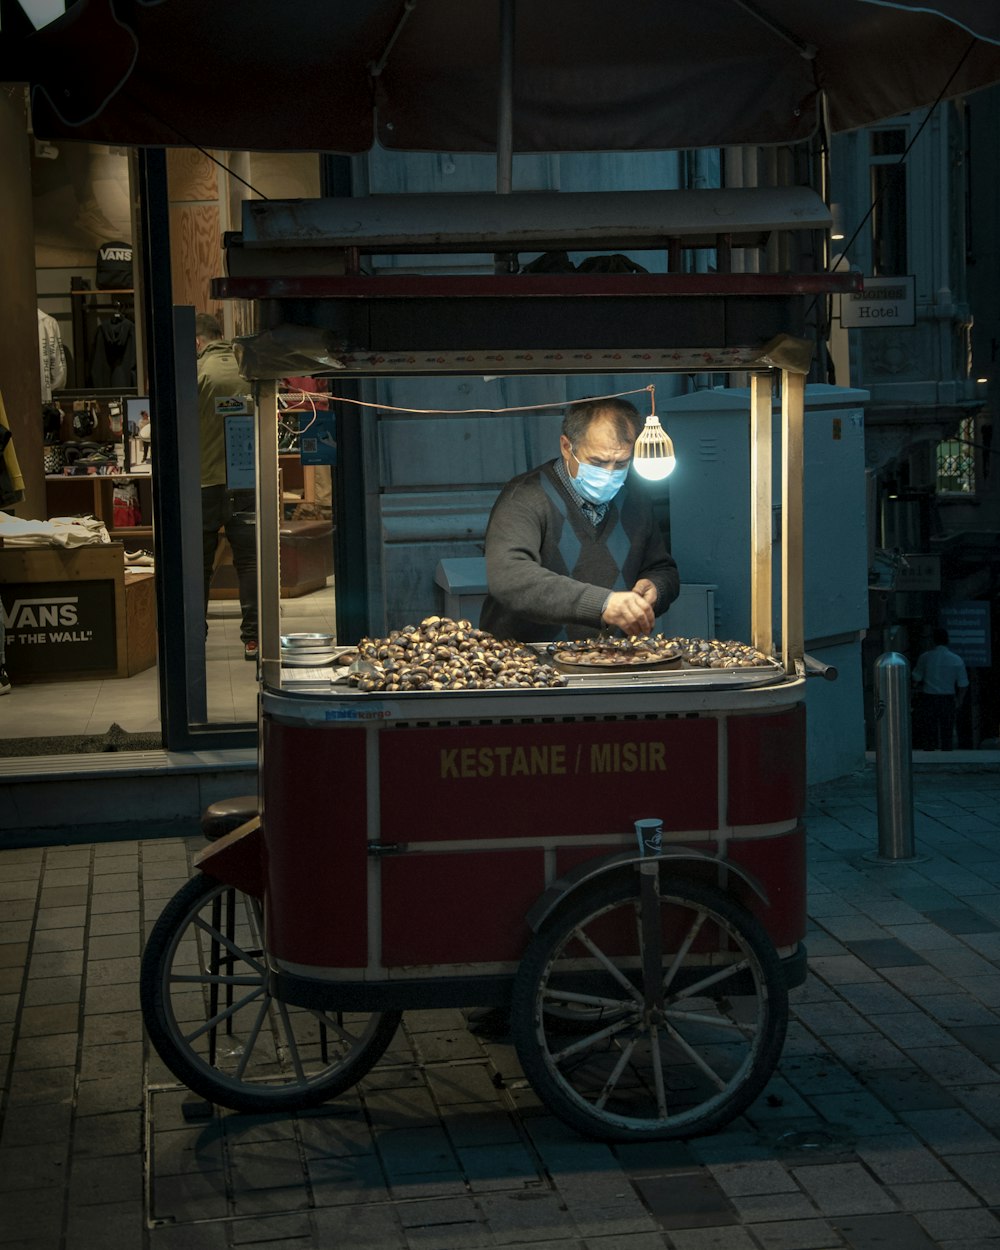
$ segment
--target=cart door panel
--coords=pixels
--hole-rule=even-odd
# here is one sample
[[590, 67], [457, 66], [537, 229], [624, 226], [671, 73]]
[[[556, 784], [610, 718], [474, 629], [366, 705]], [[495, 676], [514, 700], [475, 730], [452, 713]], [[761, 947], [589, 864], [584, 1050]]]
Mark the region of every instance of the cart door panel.
[[287, 726], [264, 720], [264, 750], [269, 766], [262, 772], [267, 885], [266, 901], [269, 949], [278, 959], [299, 964], [362, 968], [367, 963], [367, 874], [366, 731], [362, 729]]
[[521, 958], [530, 933], [524, 916], [544, 890], [544, 853], [538, 849], [413, 853], [383, 858], [381, 865], [382, 929], [383, 962], [387, 968], [428, 964], [515, 962]]
[[728, 720], [728, 822], [734, 826], [753, 825], [801, 817], [805, 804], [805, 705], [801, 703], [778, 713], [753, 715], [733, 715]]
[[800, 825], [785, 835], [754, 838], [730, 839], [727, 844], [727, 857], [729, 861], [746, 869], [760, 885], [767, 897], [766, 903], [749, 890], [743, 901], [762, 923], [774, 945], [780, 948], [793, 946], [804, 938], [806, 930], [806, 844], [804, 827]]

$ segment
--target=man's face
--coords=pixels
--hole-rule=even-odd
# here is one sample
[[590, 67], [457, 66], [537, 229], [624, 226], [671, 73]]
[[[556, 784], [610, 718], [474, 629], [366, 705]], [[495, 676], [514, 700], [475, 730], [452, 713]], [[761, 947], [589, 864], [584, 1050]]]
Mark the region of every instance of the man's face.
[[623, 441], [610, 418], [598, 415], [592, 422], [574, 450], [565, 434], [560, 436], [560, 449], [569, 477], [576, 478], [578, 471], [578, 462], [584, 462], [609, 471], [627, 469], [632, 456], [634, 438]]

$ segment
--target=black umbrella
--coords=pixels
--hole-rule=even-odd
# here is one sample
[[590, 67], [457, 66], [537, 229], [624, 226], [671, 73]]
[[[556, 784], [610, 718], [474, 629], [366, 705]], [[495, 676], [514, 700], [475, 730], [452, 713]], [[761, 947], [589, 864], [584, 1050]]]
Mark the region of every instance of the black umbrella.
[[503, 62], [513, 66], [512, 145], [515, 152], [657, 149], [801, 141], [815, 131], [825, 107], [833, 132], [854, 128], [1000, 81], [1000, 6], [979, 0], [941, 0], [934, 6], [861, 0], [524, 0], [514, 15], [509, 58], [503, 57], [502, 11], [514, 12], [511, 0], [202, 0], [77, 0], [62, 17], [27, 37], [8, 21], [0, 38], [0, 77], [30, 82], [34, 129], [39, 136], [139, 145], [197, 145], [228, 149], [363, 152], [375, 143], [404, 150], [497, 151]]

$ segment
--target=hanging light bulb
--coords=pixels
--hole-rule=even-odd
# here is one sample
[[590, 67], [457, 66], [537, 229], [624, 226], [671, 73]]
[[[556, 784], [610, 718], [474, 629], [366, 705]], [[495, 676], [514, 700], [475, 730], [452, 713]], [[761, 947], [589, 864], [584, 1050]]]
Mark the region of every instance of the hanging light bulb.
[[650, 385], [651, 401], [651, 414], [646, 418], [645, 425], [634, 445], [632, 464], [639, 476], [651, 481], [660, 481], [667, 477], [675, 468], [676, 460], [672, 441], [663, 428], [655, 411], [655, 389]]

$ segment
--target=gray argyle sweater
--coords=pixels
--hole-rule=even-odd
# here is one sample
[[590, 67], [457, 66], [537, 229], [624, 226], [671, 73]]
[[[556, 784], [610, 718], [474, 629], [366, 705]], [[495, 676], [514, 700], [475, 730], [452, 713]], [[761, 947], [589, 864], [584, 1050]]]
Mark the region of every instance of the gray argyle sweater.
[[676, 564], [669, 553], [641, 485], [628, 478], [598, 526], [592, 524], [560, 481], [554, 460], [514, 479], [505, 486], [493, 507], [486, 533], [486, 552], [488, 592], [481, 614], [480, 626], [497, 636], [526, 642], [597, 636], [602, 624], [602, 609], [610, 591], [631, 589], [640, 578], [649, 578], [660, 592], [654, 611], [660, 615], [677, 596], [680, 582]]

